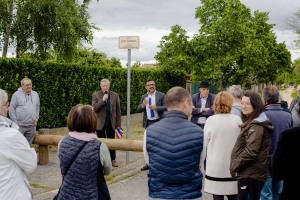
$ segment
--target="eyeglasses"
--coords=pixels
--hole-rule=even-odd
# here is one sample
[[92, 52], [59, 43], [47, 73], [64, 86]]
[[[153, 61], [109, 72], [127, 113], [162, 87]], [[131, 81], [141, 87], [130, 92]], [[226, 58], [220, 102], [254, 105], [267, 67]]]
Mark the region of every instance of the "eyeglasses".
[[32, 84], [25, 84], [27, 85], [23, 85], [26, 87], [32, 86]]
[[5, 106], [4, 104], [3, 106], [9, 107], [9, 102], [6, 102]]
[[155, 84], [148, 84], [145, 86], [155, 86]]

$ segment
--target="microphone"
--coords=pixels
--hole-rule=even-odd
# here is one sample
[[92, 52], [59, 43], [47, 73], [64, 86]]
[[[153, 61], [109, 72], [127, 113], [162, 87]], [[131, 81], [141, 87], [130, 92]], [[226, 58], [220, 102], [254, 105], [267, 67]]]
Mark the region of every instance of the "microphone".
[[[104, 94], [108, 94], [107, 90], [106, 92], [105, 90]], [[106, 98], [105, 103], [107, 103], [107, 99]]]

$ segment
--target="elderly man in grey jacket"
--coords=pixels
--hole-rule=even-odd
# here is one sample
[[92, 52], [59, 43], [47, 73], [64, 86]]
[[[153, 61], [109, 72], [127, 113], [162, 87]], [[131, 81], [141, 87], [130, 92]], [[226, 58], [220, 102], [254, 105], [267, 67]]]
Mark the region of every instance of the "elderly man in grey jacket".
[[13, 94], [10, 105], [9, 111], [9, 115], [12, 121], [19, 125], [19, 130], [25, 137], [28, 140], [29, 144], [32, 144], [36, 132], [36, 128], [39, 117], [40, 105], [40, 101], [38, 93], [32, 90], [32, 83], [31, 79], [27, 78], [23, 78], [21, 81], [21, 87]]
[[234, 114], [240, 117], [241, 115], [241, 101], [243, 94], [243, 90], [240, 85], [233, 85], [228, 88], [228, 92], [233, 96], [234, 102], [232, 106], [231, 114]]

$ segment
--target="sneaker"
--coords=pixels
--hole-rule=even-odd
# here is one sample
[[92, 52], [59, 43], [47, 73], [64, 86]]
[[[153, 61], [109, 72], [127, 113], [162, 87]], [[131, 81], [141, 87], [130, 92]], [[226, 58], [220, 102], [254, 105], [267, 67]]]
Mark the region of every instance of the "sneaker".
[[141, 168], [141, 171], [149, 170], [149, 166], [147, 164], [145, 165]]

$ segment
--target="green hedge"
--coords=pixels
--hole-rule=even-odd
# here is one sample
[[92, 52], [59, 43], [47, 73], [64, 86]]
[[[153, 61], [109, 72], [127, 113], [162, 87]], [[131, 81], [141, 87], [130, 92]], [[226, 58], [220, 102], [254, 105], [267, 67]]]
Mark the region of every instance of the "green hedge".
[[[127, 103], [127, 68], [122, 69], [98, 67], [90, 67], [74, 65], [60, 64], [49, 62], [39, 62], [30, 60], [7, 58], [0, 58], [0, 88], [6, 90], [10, 99], [12, 95], [20, 86], [20, 80], [25, 77], [31, 78], [33, 82], [33, 89], [39, 94], [41, 102], [40, 113], [40, 117], [38, 127], [48, 128], [61, 127], [66, 126], [66, 119], [70, 108], [77, 104], [91, 104], [92, 94], [100, 89], [99, 84], [101, 79], [106, 78], [111, 81], [111, 90], [117, 92], [120, 97], [122, 115], [126, 115]], [[131, 69], [131, 113], [135, 113], [140, 100], [141, 95], [146, 92], [144, 81], [149, 78], [155, 79], [158, 91], [166, 93], [168, 89], [174, 86], [180, 86], [185, 87], [185, 74], [180, 72], [176, 73], [157, 69]]]

